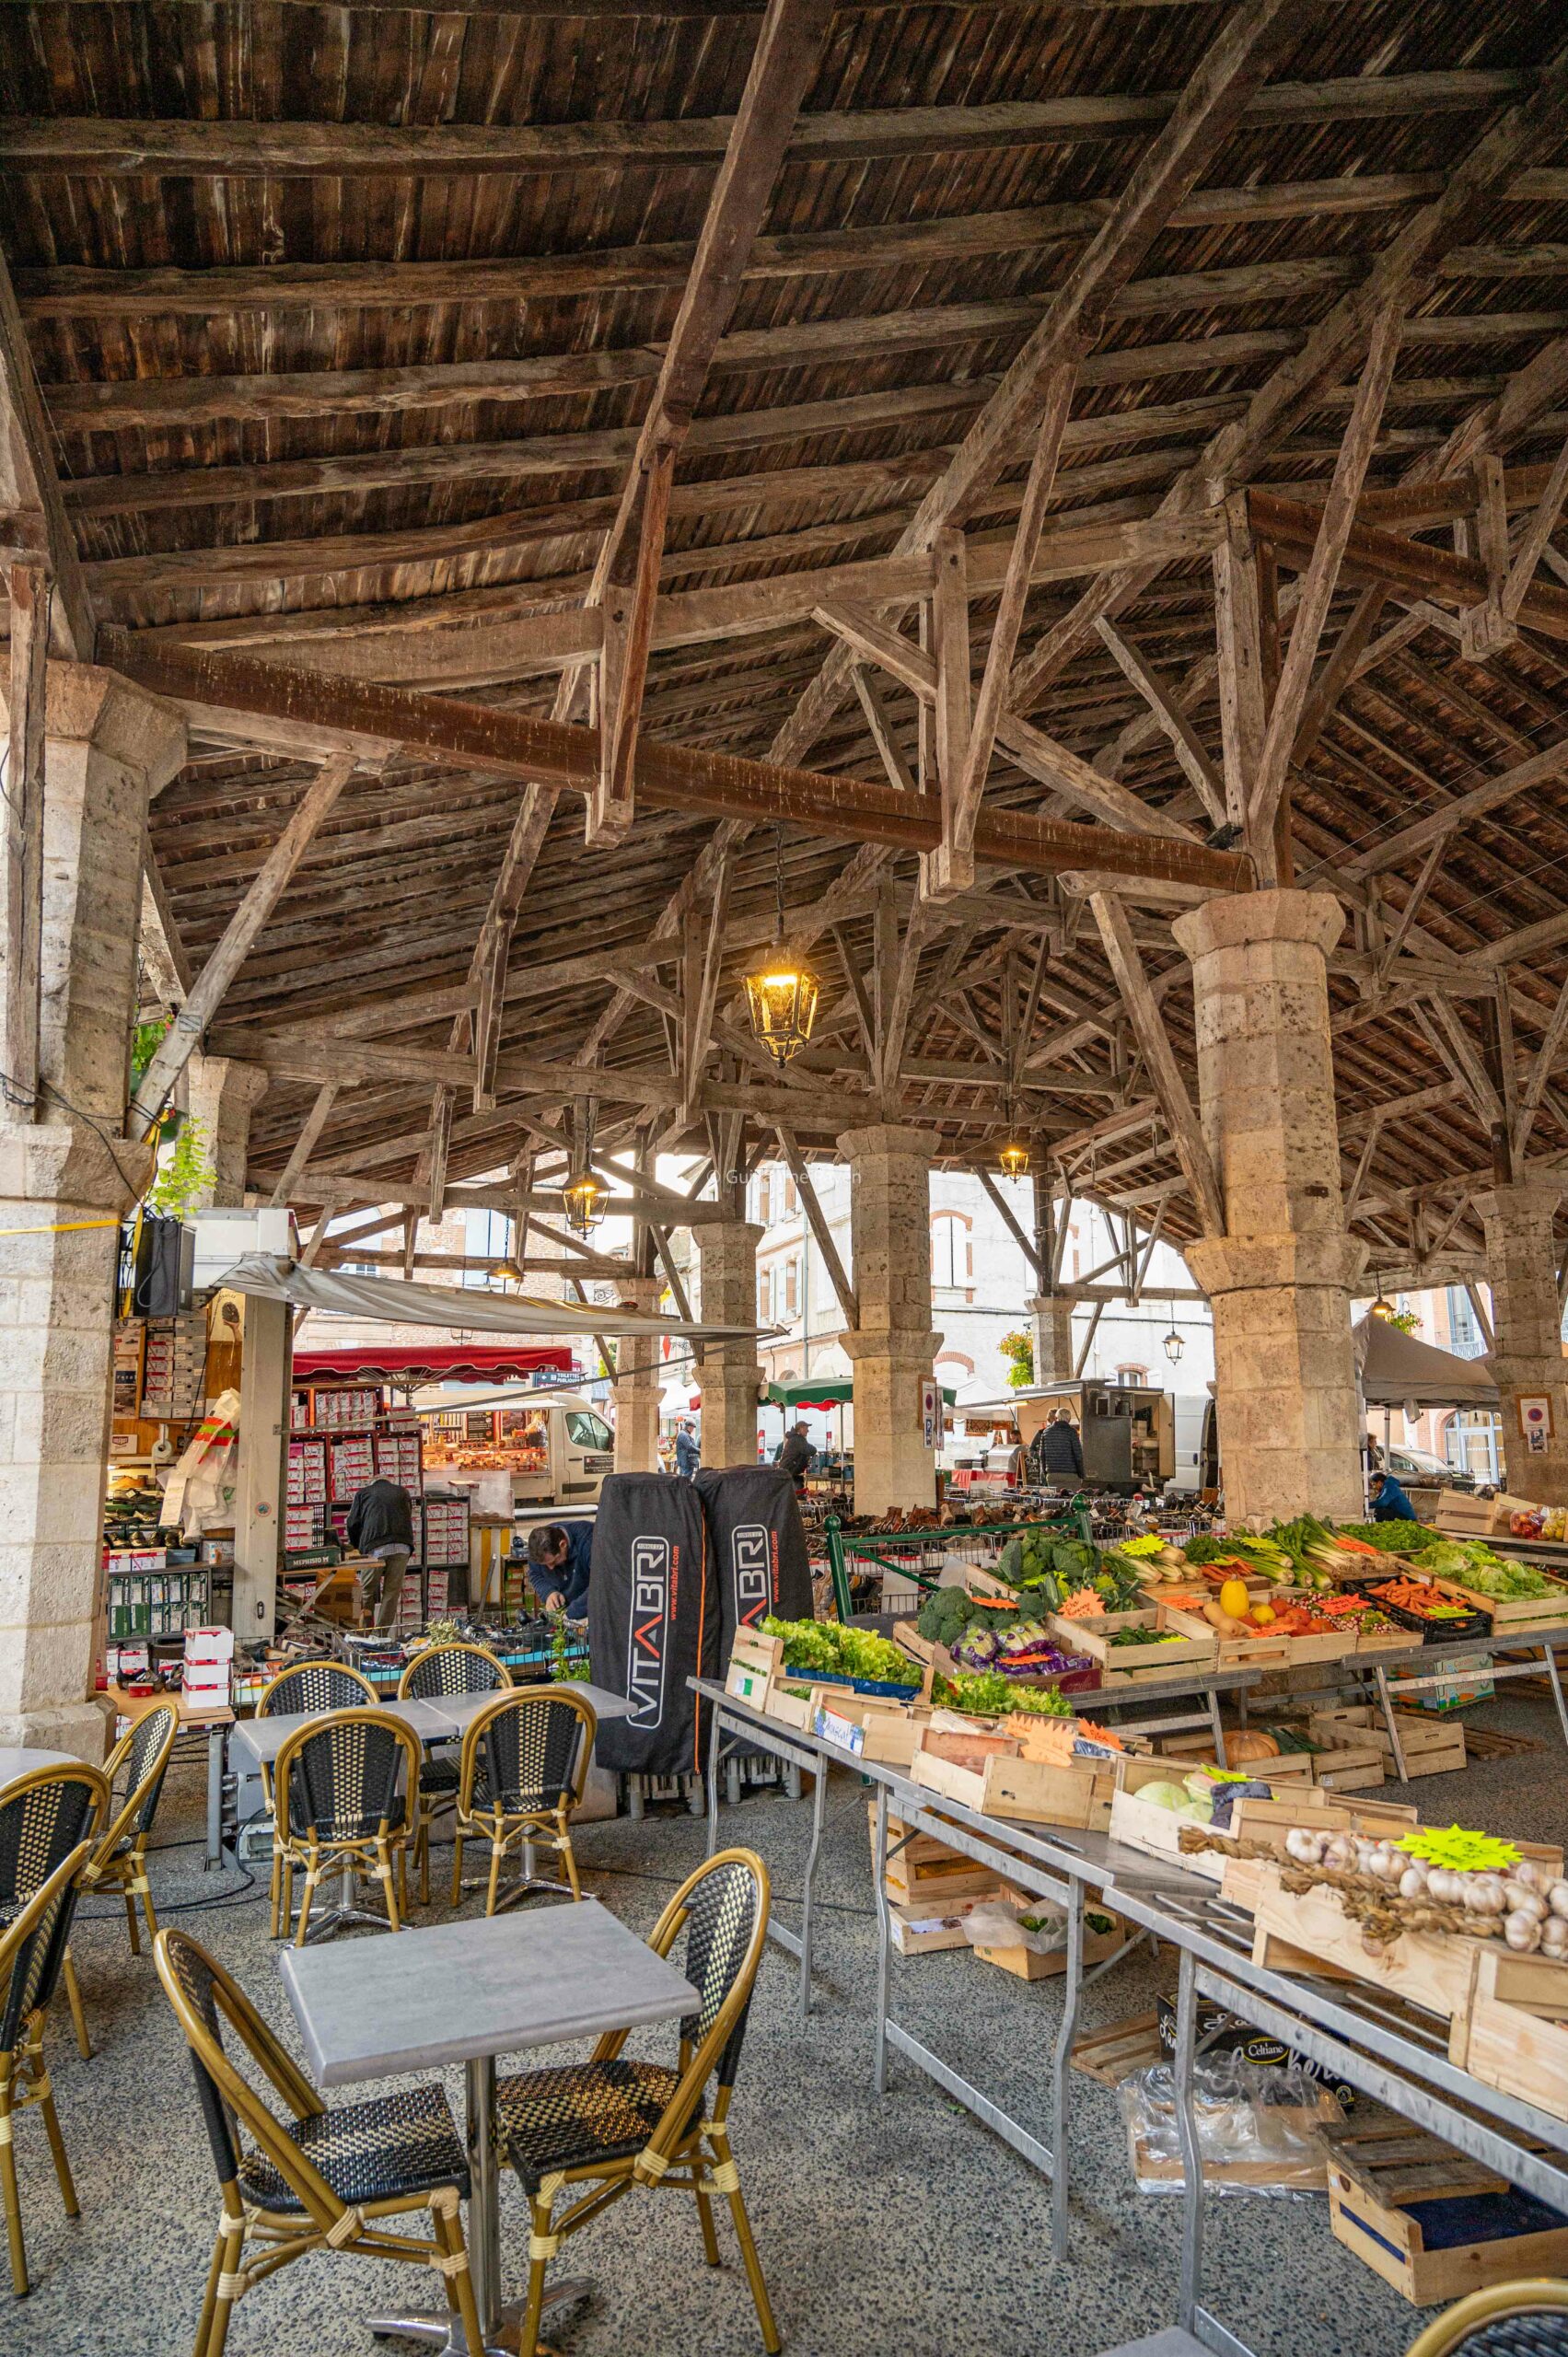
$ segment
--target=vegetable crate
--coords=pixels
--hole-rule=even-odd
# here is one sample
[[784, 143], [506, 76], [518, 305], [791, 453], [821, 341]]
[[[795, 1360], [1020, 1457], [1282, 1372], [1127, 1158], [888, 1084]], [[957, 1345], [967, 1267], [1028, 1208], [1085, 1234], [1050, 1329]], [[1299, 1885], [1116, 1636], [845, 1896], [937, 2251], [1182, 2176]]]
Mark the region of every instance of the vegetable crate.
[[[1048, 1627], [1064, 1643], [1089, 1655], [1099, 1665], [1102, 1689], [1149, 1681], [1214, 1665], [1215, 1635], [1211, 1630], [1202, 1638], [1172, 1632], [1162, 1636], [1158, 1611], [1149, 1609], [1094, 1617], [1048, 1616]], [[1140, 1634], [1147, 1635], [1144, 1643], [1125, 1641]]]
[[[950, 1900], [993, 1893], [997, 1887], [995, 1873], [928, 1835], [917, 1832], [888, 1860], [885, 1880], [886, 1896], [895, 1906], [934, 1915], [944, 1910]], [[903, 1821], [889, 1817], [889, 1844], [902, 1841], [909, 1829]], [[868, 1825], [875, 1856], [876, 1803], [868, 1802]]]
[[1541, 1597], [1493, 1597], [1457, 1580], [1446, 1583], [1457, 1598], [1463, 1598], [1488, 1616], [1494, 1631], [1548, 1626], [1568, 1622], [1568, 1587], [1557, 1587], [1551, 1595]]
[[1568, 1967], [1539, 1955], [1519, 1954], [1487, 1944], [1480, 1956], [1469, 2010], [1452, 2021], [1448, 2059], [1479, 2080], [1568, 2120]]
[[963, 1921], [976, 1907], [998, 1897], [995, 1885], [962, 1898], [942, 1903], [927, 1897], [911, 1905], [895, 1905], [891, 1910], [891, 1940], [896, 1950], [902, 1957], [957, 1950], [970, 1945]]
[[1247, 1666], [1284, 1668], [1295, 1658], [1292, 1639], [1272, 1636], [1266, 1630], [1248, 1638], [1223, 1635], [1212, 1629], [1202, 1618], [1161, 1599], [1156, 1606], [1157, 1626], [1175, 1630], [1185, 1638], [1195, 1641], [1208, 1640], [1214, 1646], [1215, 1666], [1222, 1667]]
[[1216, 1882], [1221, 1879], [1226, 1860], [1214, 1852], [1183, 1852], [1180, 1846], [1181, 1829], [1196, 1821], [1138, 1797], [1142, 1787], [1154, 1784], [1167, 1785], [1179, 1779], [1179, 1765], [1165, 1759], [1147, 1759], [1126, 1756], [1117, 1761], [1109, 1827], [1112, 1840]]
[[1277, 1869], [1262, 1866], [1257, 1885], [1253, 1963], [1266, 1969], [1372, 1983], [1392, 1991], [1416, 2005], [1449, 2019], [1469, 2010], [1480, 1942], [1466, 1936], [1404, 1931], [1384, 1947], [1367, 1950], [1359, 1923], [1342, 1909], [1337, 1893], [1319, 1886], [1297, 1895], [1282, 1888]]
[[[1426, 1720], [1407, 1713], [1395, 1713], [1409, 1780], [1466, 1767], [1465, 1730], [1459, 1722]], [[1308, 1728], [1313, 1741], [1328, 1747], [1374, 1748], [1383, 1757], [1385, 1776], [1394, 1775], [1392, 1744], [1380, 1712], [1367, 1706], [1353, 1706], [1312, 1715]]]
[[913, 1782], [981, 1814], [1005, 1819], [1103, 1830], [1110, 1826], [1114, 1775], [1112, 1770], [1086, 1761], [1057, 1764], [996, 1753], [985, 1759], [981, 1767], [970, 1767], [942, 1757], [923, 1746], [913, 1761]]
[[1006, 1542], [1029, 1531], [1049, 1531], [1058, 1538], [1086, 1537], [1082, 1515], [1062, 1519], [993, 1526], [962, 1526], [927, 1530], [846, 1535], [838, 1517], [829, 1516], [826, 1530], [834, 1609], [840, 1621], [849, 1620], [854, 1610], [851, 1582], [855, 1574], [874, 1576], [889, 1594], [886, 1608], [903, 1610], [943, 1584], [942, 1573], [955, 1564], [974, 1573], [990, 1571]]
[[[1067, 1965], [1066, 1946], [1041, 1953], [1020, 1943], [1010, 1945], [974, 1945], [977, 1959], [998, 1968], [1025, 1981], [1032, 1982], [1063, 1975]], [[1106, 1909], [1092, 1905], [1086, 1911], [1082, 1959], [1086, 1969], [1109, 1960], [1121, 1952], [1134, 1935], [1124, 1921]], [[1028, 1912], [1041, 1905], [1037, 1897], [1003, 1886], [1002, 1899]], [[1094, 1929], [1092, 1918], [1109, 1925], [1108, 1929]]]
[[1330, 2224], [1335, 2236], [1415, 2306], [1443, 2305], [1469, 2293], [1522, 2279], [1561, 2276], [1568, 2268], [1568, 2221], [1420, 2128], [1403, 2123], [1388, 2127], [1326, 2126], [1321, 2132], [1329, 2154]]

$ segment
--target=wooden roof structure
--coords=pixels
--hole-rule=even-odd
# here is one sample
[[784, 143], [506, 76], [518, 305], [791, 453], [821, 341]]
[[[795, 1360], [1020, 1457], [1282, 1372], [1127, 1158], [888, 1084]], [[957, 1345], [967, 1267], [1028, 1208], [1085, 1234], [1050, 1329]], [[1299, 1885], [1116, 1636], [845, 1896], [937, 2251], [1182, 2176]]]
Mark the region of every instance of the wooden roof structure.
[[[763, 1151], [807, 1160], [868, 1119], [918, 1122], [957, 1166], [987, 1167], [1007, 1126], [1027, 1128], [1053, 1179], [1187, 1238], [1216, 1215], [1194, 1117], [1191, 989], [1169, 919], [1205, 893], [1283, 877], [1341, 893], [1351, 921], [1331, 966], [1340, 1115], [1351, 1216], [1389, 1276], [1474, 1272], [1476, 1187], [1568, 1153], [1568, 554], [1553, 545], [1568, 475], [1568, 31], [1555, 0], [1479, 12], [1463, 0], [465, 0], [441, 10], [369, 0], [37, 0], [0, 10], [0, 529], [10, 590], [14, 762], [42, 646], [120, 668], [187, 708], [191, 760], [154, 805], [147, 876], [148, 997], [192, 998], [211, 1047], [273, 1075], [251, 1125], [250, 1184], [324, 1208], [469, 1201], [549, 1213], [573, 1141], [636, 1154], [649, 1221], [685, 1215], [647, 1170], [656, 1149], [702, 1153], [724, 1188]], [[780, 879], [788, 931], [824, 984], [812, 1045], [779, 1072], [749, 1036], [739, 984], [772, 930]]]

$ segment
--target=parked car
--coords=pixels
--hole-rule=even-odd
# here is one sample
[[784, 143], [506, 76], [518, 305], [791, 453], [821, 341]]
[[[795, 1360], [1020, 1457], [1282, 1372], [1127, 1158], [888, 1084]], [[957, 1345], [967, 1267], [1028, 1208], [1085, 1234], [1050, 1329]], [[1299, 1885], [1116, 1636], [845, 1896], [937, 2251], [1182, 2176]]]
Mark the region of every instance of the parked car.
[[1471, 1492], [1476, 1489], [1476, 1478], [1469, 1470], [1453, 1466], [1444, 1458], [1425, 1451], [1403, 1446], [1389, 1446], [1384, 1452], [1385, 1468], [1402, 1483], [1432, 1484]]

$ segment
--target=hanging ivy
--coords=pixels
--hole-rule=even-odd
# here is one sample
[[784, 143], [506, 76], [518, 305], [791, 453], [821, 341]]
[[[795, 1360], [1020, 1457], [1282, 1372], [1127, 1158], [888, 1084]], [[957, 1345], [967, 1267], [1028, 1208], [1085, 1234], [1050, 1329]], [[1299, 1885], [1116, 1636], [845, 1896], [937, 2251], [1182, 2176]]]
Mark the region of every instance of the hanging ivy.
[[1007, 1379], [1011, 1387], [1026, 1387], [1034, 1383], [1034, 1348], [1032, 1336], [1027, 1330], [1016, 1329], [1002, 1335], [998, 1345], [1008, 1364]]

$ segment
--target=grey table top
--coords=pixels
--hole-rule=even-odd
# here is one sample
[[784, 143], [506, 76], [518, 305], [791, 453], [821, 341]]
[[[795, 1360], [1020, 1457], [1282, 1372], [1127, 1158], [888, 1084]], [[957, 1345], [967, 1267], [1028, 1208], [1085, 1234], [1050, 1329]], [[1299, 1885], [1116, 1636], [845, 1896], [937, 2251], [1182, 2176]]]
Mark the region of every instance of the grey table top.
[[[258, 1764], [271, 1765], [288, 1738], [301, 1728], [318, 1723], [331, 1713], [319, 1712], [262, 1716], [237, 1723], [230, 1736], [231, 1748], [238, 1747]], [[413, 1699], [400, 1701], [389, 1699], [369, 1705], [404, 1721], [423, 1742], [437, 1742], [454, 1734], [455, 1724], [446, 1703], [436, 1704]]]
[[680, 1973], [593, 1899], [288, 1952], [280, 1958], [284, 1983], [299, 2026], [313, 2074], [322, 2086], [361, 2083], [598, 2035], [610, 2029], [672, 2021], [696, 2009], [699, 1995]]
[[[629, 1700], [586, 1680], [548, 1681], [512, 1689], [528, 1694], [565, 1691], [577, 1694], [590, 1704], [600, 1721], [627, 1717], [634, 1707]], [[456, 1729], [462, 1730], [505, 1689], [489, 1692], [443, 1697], [432, 1707], [440, 1711]]]
[[43, 1748], [23, 1747], [0, 1748], [0, 1787], [36, 1770], [60, 1766], [77, 1766], [84, 1764], [73, 1755]]

